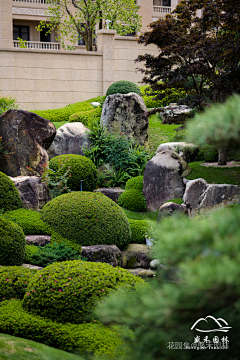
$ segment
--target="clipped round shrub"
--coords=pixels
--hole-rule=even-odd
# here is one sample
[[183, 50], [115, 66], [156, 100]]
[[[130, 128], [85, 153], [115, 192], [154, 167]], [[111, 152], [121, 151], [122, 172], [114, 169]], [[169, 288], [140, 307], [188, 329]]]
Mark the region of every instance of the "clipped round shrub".
[[22, 267], [14, 266], [4, 266], [0, 268], [0, 301], [9, 299], [14, 298], [22, 299], [27, 289], [30, 278], [35, 274], [37, 270]]
[[146, 239], [145, 235], [147, 235], [149, 228], [150, 227], [147, 221], [143, 220], [135, 220], [129, 219], [129, 221], [132, 233], [131, 239], [131, 243], [146, 244]]
[[33, 260], [32, 262], [32, 257], [38, 250], [38, 246], [32, 245], [26, 245], [26, 249], [25, 258], [24, 262], [27, 264], [31, 264], [34, 265]]
[[214, 162], [218, 161], [218, 149], [216, 146], [212, 145], [202, 145], [198, 153], [197, 160], [201, 161], [210, 162]]
[[80, 260], [76, 260], [51, 264], [40, 272], [42, 274], [36, 274], [30, 282], [26, 293], [23, 300], [23, 306], [28, 312], [55, 320], [63, 323], [68, 322], [77, 323], [81, 323], [92, 319], [92, 312], [96, 302], [113, 290], [125, 285], [131, 286], [133, 289], [139, 284], [144, 284], [143, 280], [131, 274], [126, 270], [118, 267], [115, 268], [108, 264], [104, 263], [85, 262]]
[[41, 214], [34, 210], [28, 209], [16, 209], [18, 210], [9, 211], [5, 213], [4, 212], [4, 217], [7, 218], [12, 221], [19, 225], [23, 230], [25, 235], [43, 235], [41, 234], [51, 235], [51, 229], [49, 225], [43, 222], [41, 215]]
[[52, 200], [44, 206], [42, 210], [43, 218], [55, 231], [63, 236], [63, 237], [82, 245], [108, 244], [115, 245], [122, 248], [129, 243], [131, 235], [131, 229], [127, 217], [121, 208], [113, 201], [101, 193], [81, 192], [74, 192], [72, 193], [64, 194]]
[[0, 173], [0, 210], [7, 211], [16, 210], [14, 209], [22, 208], [22, 201], [21, 201], [19, 193], [14, 184], [12, 180], [5, 174], [1, 172]]
[[25, 257], [26, 245], [25, 236], [20, 226], [0, 215], [0, 265], [10, 266], [21, 265], [24, 261]]
[[129, 81], [123, 80], [122, 81], [118, 81], [109, 86], [108, 91], [107, 89], [106, 96], [108, 96], [114, 94], [120, 93], [121, 94], [127, 94], [131, 92], [141, 95], [141, 91], [139, 87], [134, 83]]
[[125, 189], [127, 190], [134, 189], [142, 191], [143, 189], [143, 176], [137, 176], [132, 178], [127, 181]]
[[80, 189], [81, 180], [83, 180], [82, 187], [84, 191], [93, 191], [97, 186], [97, 171], [96, 167], [91, 160], [84, 156], [72, 154], [65, 154], [67, 155], [62, 155], [52, 158], [49, 163], [49, 168], [55, 171], [59, 170], [62, 165], [61, 173], [64, 174], [70, 166], [70, 176], [67, 183], [68, 187], [73, 191], [79, 191]]
[[118, 200], [118, 204], [124, 208], [128, 210], [135, 211], [146, 211], [146, 200], [142, 192], [138, 190], [134, 189], [129, 189], [131, 190], [125, 190], [124, 193], [121, 194]]

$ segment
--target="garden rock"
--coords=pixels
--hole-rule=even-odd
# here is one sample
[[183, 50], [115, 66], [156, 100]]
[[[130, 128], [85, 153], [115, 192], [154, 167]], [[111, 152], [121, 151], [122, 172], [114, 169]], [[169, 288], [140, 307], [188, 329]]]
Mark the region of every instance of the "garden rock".
[[24, 264], [26, 263], [22, 264], [22, 268], [23, 267], [30, 269], [41, 270], [45, 268], [37, 266], [30, 264]]
[[116, 94], [107, 96], [103, 106], [101, 118], [101, 126], [107, 127], [108, 131], [118, 134], [124, 134], [130, 137], [135, 138], [139, 145], [143, 146], [147, 145], [148, 141], [148, 118], [146, 114], [147, 110], [146, 106], [142, 97], [135, 93], [130, 93], [126, 94]]
[[186, 213], [187, 215], [188, 211], [186, 205], [182, 204], [182, 205], [174, 203], [175, 202], [167, 202], [160, 207], [157, 219], [157, 222], [159, 222], [162, 218], [167, 217], [173, 215], [173, 213], [177, 212]]
[[26, 239], [26, 244], [29, 245], [41, 246], [42, 247], [50, 243], [51, 241], [51, 236], [45, 235], [28, 235], [24, 238]]
[[205, 179], [199, 178], [200, 179], [190, 180], [187, 182], [185, 192], [183, 198], [184, 203], [190, 211], [191, 213], [193, 209], [197, 209], [200, 203], [200, 198], [203, 193], [204, 193], [208, 186], [208, 185]]
[[156, 153], [157, 153], [168, 150], [176, 152], [187, 162], [192, 162], [196, 160], [198, 152], [199, 152], [199, 148], [195, 145], [191, 143], [181, 142], [170, 142], [168, 143], [160, 144], [160, 146], [158, 148]]
[[100, 192], [104, 195], [108, 197], [113, 200], [113, 201], [117, 203], [119, 197], [125, 190], [119, 187], [114, 187], [116, 188], [100, 188], [93, 191], [96, 192]]
[[[33, 175], [33, 171], [40, 172], [42, 170], [42, 166], [48, 162], [48, 157], [47, 150], [50, 146], [56, 134], [56, 127], [48, 120], [43, 118], [36, 114], [22, 110], [8, 110], [0, 116], [0, 136], [2, 136], [2, 141], [10, 143], [12, 153], [5, 156], [0, 160], [0, 167], [1, 171], [13, 177], [28, 175]], [[26, 168], [30, 167], [32, 170]]]
[[84, 155], [82, 150], [90, 146], [90, 139], [89, 135], [91, 131], [80, 122], [76, 122], [74, 123], [67, 123], [57, 129], [56, 135], [51, 145], [48, 150], [49, 159], [52, 159], [54, 157], [65, 154], [75, 154]]
[[35, 176], [21, 176], [17, 177], [10, 177], [10, 178], [19, 192], [23, 205], [24, 209], [33, 209], [39, 211], [42, 209], [45, 204], [51, 200], [49, 190], [46, 183], [41, 181], [39, 177]]
[[132, 274], [136, 276], [145, 277], [151, 277], [156, 276], [157, 272], [151, 269], [135, 268], [137, 269], [128, 269], [128, 271]]
[[220, 184], [209, 184], [206, 189], [200, 197], [200, 199], [198, 209], [202, 210], [214, 207], [221, 207], [232, 204], [238, 202], [240, 202], [240, 187], [236, 185]]
[[143, 187], [143, 193], [146, 199], [147, 205], [147, 210], [152, 211], [157, 211], [163, 203], [171, 199], [182, 198], [184, 193], [185, 187], [183, 183], [183, 177], [187, 176], [191, 171], [191, 169], [185, 161], [176, 153], [170, 150], [166, 150], [159, 153], [155, 155], [152, 159], [147, 162], [144, 174]]
[[150, 264], [150, 268], [153, 269], [157, 269], [160, 265], [161, 263], [159, 259], [155, 259], [151, 261]]
[[119, 248], [115, 245], [95, 245], [91, 246], [82, 246], [81, 254], [82, 256], [87, 258], [88, 260], [89, 261], [94, 262], [98, 262], [107, 263], [115, 267], [117, 266], [121, 266], [121, 252]]
[[150, 255], [151, 249], [149, 246], [140, 244], [129, 244], [129, 245], [126, 251], [122, 251], [122, 267], [128, 269], [139, 268], [139, 267], [143, 268], [148, 269], [150, 265]]
[[101, 103], [99, 102], [91, 102], [90, 104], [95, 108], [97, 108], [101, 106]]
[[178, 105], [174, 103], [171, 104], [163, 108], [164, 111], [161, 112], [162, 124], [180, 124], [185, 123], [186, 117], [188, 117], [190, 114], [192, 110], [192, 108], [191, 108], [186, 105]]

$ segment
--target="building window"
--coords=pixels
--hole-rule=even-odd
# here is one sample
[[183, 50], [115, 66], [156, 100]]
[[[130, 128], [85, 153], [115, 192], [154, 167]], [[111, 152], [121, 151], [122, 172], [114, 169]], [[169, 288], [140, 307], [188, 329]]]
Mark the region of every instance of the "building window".
[[47, 29], [43, 29], [45, 30], [40, 31], [40, 41], [43, 42], [51, 42], [51, 35], [52, 34], [48, 33], [46, 35]]
[[162, 6], [171, 7], [171, 0], [153, 0], [153, 5], [156, 6]]
[[134, 30], [124, 35], [125, 36], [135, 36], [136, 35], [136, 31]]
[[23, 26], [17, 25], [13, 25], [13, 40], [17, 40], [18, 37], [26, 41], [29, 41], [29, 26]]
[[78, 41], [78, 45], [85, 45], [85, 42], [84, 38], [80, 35], [79, 34]]

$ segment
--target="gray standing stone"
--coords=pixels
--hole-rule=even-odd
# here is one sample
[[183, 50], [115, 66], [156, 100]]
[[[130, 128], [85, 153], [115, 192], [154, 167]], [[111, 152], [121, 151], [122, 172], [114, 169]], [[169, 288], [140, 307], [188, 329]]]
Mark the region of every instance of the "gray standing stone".
[[174, 203], [175, 202], [167, 202], [160, 207], [157, 219], [157, 222], [159, 222], [162, 218], [170, 216], [177, 212], [183, 213], [187, 214], [188, 212], [186, 206], [187, 205], [182, 204], [182, 205]]
[[188, 165], [177, 153], [167, 150], [169, 151], [164, 151], [157, 154], [150, 160], [147, 162], [144, 174], [143, 187], [143, 193], [146, 199], [147, 205], [147, 210], [152, 211], [157, 211], [163, 203], [169, 200], [183, 197], [185, 186], [183, 183], [183, 177], [187, 176], [191, 171], [190, 167]]
[[93, 191], [96, 192], [100, 192], [111, 199], [115, 202], [117, 203], [119, 197], [125, 190], [119, 187], [114, 187], [116, 188], [100, 188]]
[[135, 139], [142, 147], [148, 144], [148, 118], [146, 114], [147, 110], [146, 106], [142, 97], [135, 93], [129, 93], [127, 94], [116, 94], [107, 96], [103, 106], [100, 124], [107, 128], [109, 132], [113, 132], [117, 134], [124, 134]]
[[208, 186], [208, 185], [205, 179], [199, 178], [200, 179], [190, 180], [187, 182], [185, 192], [183, 197], [184, 203], [190, 211], [190, 213], [193, 209], [197, 209], [200, 203], [200, 198], [203, 193], [204, 193]]
[[90, 140], [89, 136], [90, 130], [86, 127], [80, 122], [76, 122], [74, 123], [69, 123], [65, 124], [59, 128], [57, 130], [54, 140], [48, 150], [49, 159], [52, 159], [54, 157], [65, 154], [76, 154], [83, 155], [83, 148], [87, 148], [90, 144]]
[[238, 202], [240, 202], [240, 187], [236, 185], [222, 184], [209, 184], [204, 193], [200, 196], [200, 200], [198, 208], [200, 210], [206, 209], [214, 207], [221, 207]]
[[81, 249], [81, 254], [82, 256], [87, 258], [88, 260], [89, 261], [94, 262], [98, 262], [107, 263], [115, 267], [117, 266], [121, 266], [121, 252], [119, 248], [115, 245], [94, 245], [92, 246], [82, 246]]
[[150, 260], [151, 247], [147, 246], [148, 245], [136, 244], [129, 244], [127, 249], [126, 251], [122, 251], [122, 267], [128, 269], [139, 268], [143, 268], [147, 269], [149, 268], [151, 259]]

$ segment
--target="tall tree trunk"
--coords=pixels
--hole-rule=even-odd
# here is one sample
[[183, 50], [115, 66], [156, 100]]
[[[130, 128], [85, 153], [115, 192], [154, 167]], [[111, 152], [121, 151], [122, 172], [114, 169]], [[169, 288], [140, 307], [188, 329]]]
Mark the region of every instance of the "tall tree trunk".
[[220, 147], [218, 150], [218, 165], [225, 165], [227, 164], [226, 153], [226, 148], [224, 147]]

